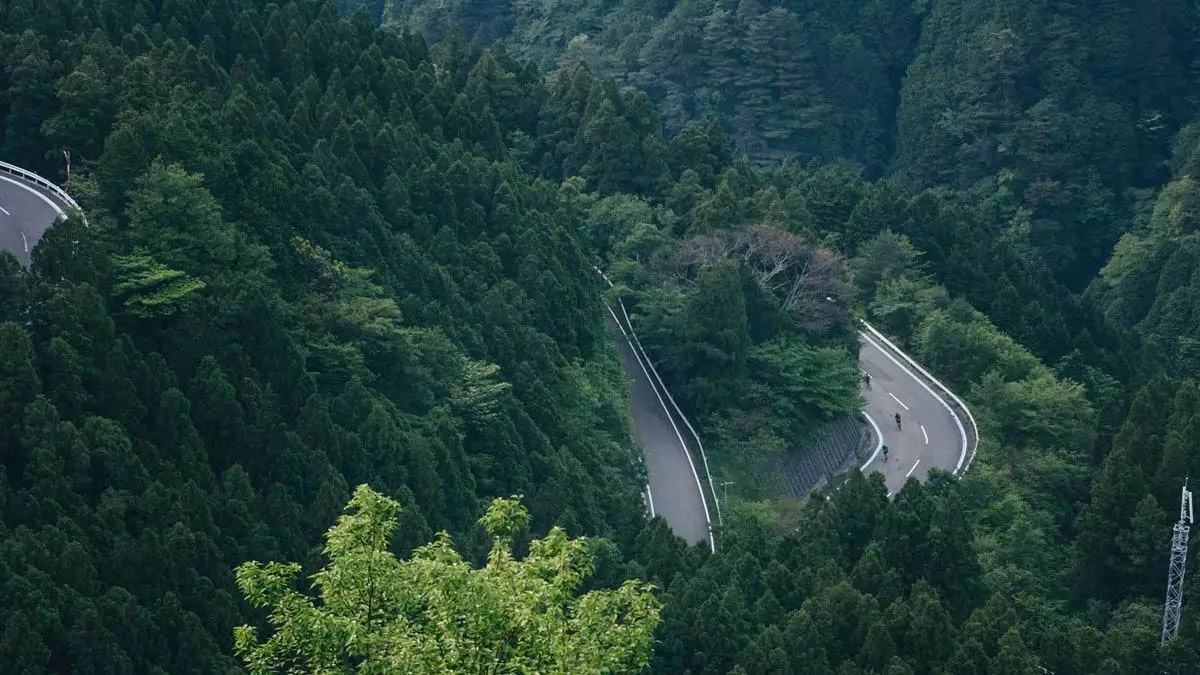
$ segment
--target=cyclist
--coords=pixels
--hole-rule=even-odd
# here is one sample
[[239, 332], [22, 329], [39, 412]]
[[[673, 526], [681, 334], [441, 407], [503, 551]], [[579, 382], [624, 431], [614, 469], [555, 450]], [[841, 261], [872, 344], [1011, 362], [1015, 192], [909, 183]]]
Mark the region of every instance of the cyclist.
[[882, 444], [882, 450], [883, 460], [887, 462], [888, 455], [888, 451], [889, 451], [888, 447], [885, 443], [883, 446]]
[[897, 412], [894, 417], [897, 427], [898, 430], [901, 430], [901, 415]]
[[863, 380], [866, 386], [869, 390], [871, 383], [871, 377], [869, 373], [863, 372]]

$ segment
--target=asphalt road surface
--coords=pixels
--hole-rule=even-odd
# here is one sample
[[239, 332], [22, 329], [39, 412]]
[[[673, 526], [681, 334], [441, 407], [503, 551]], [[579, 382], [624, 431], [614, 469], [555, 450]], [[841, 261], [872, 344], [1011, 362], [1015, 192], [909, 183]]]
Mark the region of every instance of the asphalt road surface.
[[[923, 481], [933, 468], [954, 471], [965, 458], [965, 420], [958, 418], [932, 385], [926, 385], [901, 358], [873, 336], [863, 333], [860, 354], [860, 367], [871, 376], [870, 387], [863, 390], [867, 405], [865, 412], [877, 425], [889, 450], [887, 461], [878, 453], [863, 469], [868, 472], [877, 471], [883, 473], [890, 493], [898, 492], [909, 477]], [[894, 415], [901, 414], [901, 428], [897, 428]]]
[[41, 188], [10, 175], [0, 175], [0, 249], [11, 252], [24, 265], [28, 266], [31, 261], [30, 253], [43, 234], [63, 212], [63, 206], [53, 197], [44, 192]]
[[[631, 410], [635, 436], [643, 451], [649, 484], [648, 502], [653, 514], [664, 518], [674, 533], [692, 544], [706, 540], [713, 545], [706, 517], [706, 507], [693, 462], [700, 462], [698, 454], [691, 458], [682, 440], [689, 432], [667, 412], [665, 395], [657, 392], [648, 372], [649, 366], [639, 362], [637, 354], [627, 338], [617, 340], [623, 372], [632, 382]], [[621, 320], [623, 331], [629, 327]]]

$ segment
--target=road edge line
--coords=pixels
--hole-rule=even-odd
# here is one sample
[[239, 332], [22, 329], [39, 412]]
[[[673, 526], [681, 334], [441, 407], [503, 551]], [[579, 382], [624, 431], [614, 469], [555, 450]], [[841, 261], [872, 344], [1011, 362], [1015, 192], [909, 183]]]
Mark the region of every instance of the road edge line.
[[22, 182], [9, 177], [0, 175], [0, 179], [17, 186], [29, 192], [53, 208], [59, 216], [66, 216], [65, 211], [55, 202], [44, 194], [30, 186]]
[[884, 444], [881, 429], [865, 409], [862, 412], [863, 415], [874, 429], [877, 439], [876, 447], [873, 453], [868, 459], [860, 468], [860, 472], [865, 473], [868, 468], [876, 459], [880, 453]]

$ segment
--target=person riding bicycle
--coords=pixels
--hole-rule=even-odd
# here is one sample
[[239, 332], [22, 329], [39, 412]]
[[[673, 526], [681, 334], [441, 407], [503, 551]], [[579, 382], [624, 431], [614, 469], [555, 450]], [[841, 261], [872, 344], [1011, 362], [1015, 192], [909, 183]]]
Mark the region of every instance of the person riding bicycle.
[[901, 417], [900, 413], [897, 412], [894, 418], [897, 425], [898, 430], [902, 429], [901, 428]]
[[864, 372], [863, 375], [863, 380], [867, 388], [870, 388], [871, 382], [871, 374]]
[[882, 450], [883, 460], [886, 461], [888, 457], [888, 451], [889, 451], [888, 447], [885, 443], [883, 446], [882, 444]]

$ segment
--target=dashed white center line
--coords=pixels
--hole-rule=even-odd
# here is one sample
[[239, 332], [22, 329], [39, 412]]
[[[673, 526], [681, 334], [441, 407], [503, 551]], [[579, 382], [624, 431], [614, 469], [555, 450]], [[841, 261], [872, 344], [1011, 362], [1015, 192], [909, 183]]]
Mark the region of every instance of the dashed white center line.
[[6, 215], [11, 216], [11, 213], [6, 209], [2, 207], [0, 207], [0, 211], [1, 211]]
[[915, 470], [919, 464], [921, 459], [917, 459], [913, 466], [912, 467], [906, 474], [906, 478], [910, 477], [911, 475]]
[[926, 430], [924, 426], [920, 425], [924, 438], [926, 444], [930, 443], [929, 442], [929, 438]]
[[910, 408], [901, 401], [895, 395], [890, 392], [889, 391], [889, 396], [890, 396], [900, 405], [906, 410], [910, 410], [908, 409]]

